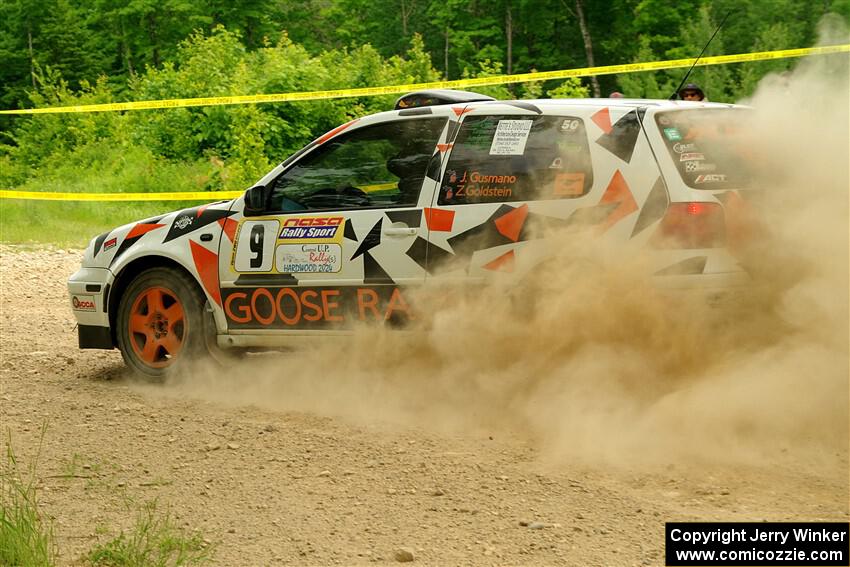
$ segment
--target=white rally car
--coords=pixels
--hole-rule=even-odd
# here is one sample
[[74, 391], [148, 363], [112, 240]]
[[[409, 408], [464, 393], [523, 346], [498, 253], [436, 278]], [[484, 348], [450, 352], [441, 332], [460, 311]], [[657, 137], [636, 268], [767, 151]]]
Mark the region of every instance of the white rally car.
[[718, 288], [747, 278], [728, 246], [749, 184], [737, 154], [723, 138], [747, 111], [725, 104], [619, 99], [496, 101], [482, 95], [457, 91], [425, 91], [400, 97], [395, 110], [355, 119], [321, 136], [275, 168], [237, 199], [184, 209], [116, 228], [93, 239], [85, 252], [81, 269], [69, 279], [70, 303], [77, 320], [80, 348], [119, 349], [129, 367], [154, 378], [175, 371], [190, 354], [212, 349], [274, 347], [293, 337], [343, 333], [354, 321], [403, 322], [411, 310], [404, 291], [434, 278], [482, 278], [494, 273], [523, 275], [545, 260], [544, 233], [532, 227], [558, 228], [592, 224], [608, 238], [654, 250], [657, 280]]

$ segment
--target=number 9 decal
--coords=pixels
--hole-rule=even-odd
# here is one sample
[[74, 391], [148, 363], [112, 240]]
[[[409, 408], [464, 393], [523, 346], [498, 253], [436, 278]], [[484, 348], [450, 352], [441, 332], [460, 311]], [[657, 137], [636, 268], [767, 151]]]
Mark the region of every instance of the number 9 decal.
[[254, 225], [251, 229], [249, 237], [249, 247], [254, 256], [250, 260], [250, 267], [253, 269], [261, 269], [263, 262], [263, 249], [264, 233], [265, 231], [262, 225]]
[[279, 222], [275, 220], [267, 220], [263, 221], [244, 221], [239, 229], [234, 256], [233, 264], [235, 272], [271, 272], [274, 261], [274, 250], [279, 229]]

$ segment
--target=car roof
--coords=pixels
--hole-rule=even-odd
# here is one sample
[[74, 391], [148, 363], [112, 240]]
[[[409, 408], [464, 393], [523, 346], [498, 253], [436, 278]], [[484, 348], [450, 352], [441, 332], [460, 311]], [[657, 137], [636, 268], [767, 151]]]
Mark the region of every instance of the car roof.
[[509, 100], [500, 100], [468, 103], [468, 107], [476, 109], [485, 107], [489, 105], [519, 103], [532, 104], [541, 108], [570, 106], [593, 107], [598, 107], [602, 106], [612, 108], [622, 107], [624, 108], [651, 107], [659, 109], [672, 109], [695, 108], [728, 108], [738, 106], [734, 104], [699, 101], [687, 101], [656, 99], [617, 98], [563, 98], [561, 99]]
[[482, 110], [495, 106], [512, 106], [520, 108], [535, 107], [537, 109], [527, 108], [533, 111], [538, 110], [546, 114], [560, 111], [571, 108], [618, 108], [629, 109], [642, 108], [651, 114], [656, 112], [668, 110], [749, 108], [741, 105], [700, 101], [688, 101], [653, 99], [607, 98], [563, 98], [559, 99], [528, 99], [463, 102], [429, 105], [422, 107], [385, 111], [366, 115], [352, 122], [353, 129], [386, 121], [396, 120], [405, 115], [410, 117], [417, 116], [423, 118], [428, 115], [436, 117], [456, 117], [458, 108], [462, 107], [471, 111]]
[[[621, 98], [562, 98], [560, 99], [527, 99], [463, 102], [429, 105], [421, 108], [430, 108], [429, 114], [440, 116], [452, 114], [452, 108], [456, 109], [461, 106], [470, 110], [480, 110], [495, 106], [502, 106], [506, 105], [520, 107], [532, 105], [545, 113], [571, 107], [596, 108], [622, 108], [626, 109], [643, 108], [649, 111], [678, 110], [704, 108], [715, 109], [748, 108], [740, 105], [701, 101], [688, 101], [653, 99]], [[398, 112], [409, 112], [415, 109], [391, 110], [364, 116], [365, 123], [371, 123], [372, 119], [383, 120], [398, 117]]]

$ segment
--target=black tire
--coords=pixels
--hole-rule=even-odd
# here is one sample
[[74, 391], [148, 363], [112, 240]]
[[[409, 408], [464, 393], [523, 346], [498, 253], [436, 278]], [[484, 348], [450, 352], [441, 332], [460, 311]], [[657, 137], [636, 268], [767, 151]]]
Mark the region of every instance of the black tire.
[[118, 347], [127, 366], [147, 379], [162, 380], [179, 372], [207, 351], [203, 309], [205, 297], [195, 281], [186, 274], [175, 269], [161, 267], [147, 270], [138, 275], [129, 285], [120, 299], [116, 321]]

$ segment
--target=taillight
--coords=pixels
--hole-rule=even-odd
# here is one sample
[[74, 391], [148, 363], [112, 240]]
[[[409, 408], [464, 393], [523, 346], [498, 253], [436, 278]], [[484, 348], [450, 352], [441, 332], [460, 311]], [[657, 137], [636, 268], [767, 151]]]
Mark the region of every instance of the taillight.
[[651, 240], [653, 246], [661, 248], [710, 248], [724, 246], [726, 239], [726, 232], [723, 208], [718, 203], [694, 202], [687, 203], [671, 203]]

